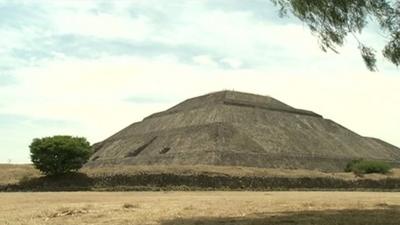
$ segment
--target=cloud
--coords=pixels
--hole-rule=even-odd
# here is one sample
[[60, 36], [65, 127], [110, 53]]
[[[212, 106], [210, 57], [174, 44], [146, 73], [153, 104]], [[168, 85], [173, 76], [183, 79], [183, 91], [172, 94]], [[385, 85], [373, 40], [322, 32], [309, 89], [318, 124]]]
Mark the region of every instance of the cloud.
[[[89, 59], [124, 55], [146, 57], [158, 57], [164, 55], [172, 55], [184, 63], [204, 64], [206, 55], [209, 64], [227, 69], [243, 67], [252, 68], [269, 68], [279, 66], [302, 68], [308, 67], [308, 62], [312, 60], [317, 65], [330, 66], [332, 59], [341, 60], [342, 64], [350, 61], [343, 56], [334, 58], [320, 51], [316, 40], [309, 31], [298, 23], [277, 16], [277, 8], [267, 1], [254, 1], [250, 4], [235, 0], [229, 3], [225, 2], [206, 1], [200, 2], [177, 1], [165, 3], [150, 1], [144, 1], [109, 3], [102, 1], [85, 1], [85, 3], [70, 1], [45, 2], [49, 4], [30, 3], [5, 5], [4, 10], [11, 10], [10, 19], [0, 21], [0, 41], [7, 47], [0, 49], [0, 68], [12, 70], [18, 68], [39, 65], [49, 60], [65, 57], [73, 57]], [[358, 58], [350, 63], [364, 66], [361, 60]], [[258, 14], [267, 15], [272, 18], [258, 18]], [[277, 23], [277, 21], [291, 21], [287, 23]], [[28, 14], [30, 20], [18, 18], [25, 18]], [[13, 20], [20, 21], [13, 25]]]
[[205, 66], [209, 66], [214, 67], [218, 66], [218, 63], [216, 62], [215, 61], [211, 56], [207, 55], [197, 55], [199, 56], [194, 56], [193, 58], [193, 62], [199, 65]]
[[[256, 19], [250, 10], [232, 10], [223, 11], [220, 6], [213, 7], [211, 2], [198, 3], [179, 1], [172, 3], [156, 4], [149, 2], [140, 1], [133, 3], [121, 2], [105, 6], [105, 2], [87, 2], [83, 4], [69, 1], [60, 1], [56, 3], [43, 4], [35, 3], [16, 4], [4, 4], [3, 11], [10, 11], [6, 20], [0, 20], [1, 32], [0, 39], [7, 47], [2, 49], [3, 57], [9, 57], [8, 62], [12, 60], [16, 63], [1, 63], [17, 67], [38, 64], [42, 61], [62, 55], [73, 57], [95, 58], [105, 56], [112, 56], [124, 54], [146, 56], [153, 56], [162, 55], [167, 53], [175, 55], [183, 62], [192, 62], [188, 59], [203, 55], [208, 55], [212, 58], [225, 59], [234, 59], [250, 66], [260, 66], [287, 56], [287, 52], [293, 50], [320, 53], [308, 32], [296, 25], [287, 24], [283, 26], [274, 23]], [[291, 40], [293, 35], [297, 36], [296, 43]], [[290, 55], [294, 60], [301, 55]], [[224, 63], [218, 65], [222, 67], [230, 64]], [[19, 22], [15, 25], [14, 20]]]
[[16, 80], [15, 77], [14, 77], [10, 75], [4, 74], [0, 74], [0, 87], [5, 86], [16, 84]]

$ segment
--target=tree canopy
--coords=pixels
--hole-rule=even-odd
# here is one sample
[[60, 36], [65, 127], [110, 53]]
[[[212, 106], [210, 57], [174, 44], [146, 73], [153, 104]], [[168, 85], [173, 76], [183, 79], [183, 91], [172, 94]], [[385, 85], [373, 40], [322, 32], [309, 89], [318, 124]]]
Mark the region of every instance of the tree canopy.
[[54, 137], [35, 138], [30, 145], [31, 159], [35, 167], [47, 175], [60, 175], [74, 171], [75, 171], [82, 167], [84, 163], [88, 160], [91, 154], [91, 150], [90, 143], [86, 139], [82, 137], [62, 136], [52, 136]]
[[337, 49], [344, 44], [345, 39], [348, 35], [352, 35], [357, 41], [361, 56], [369, 70], [373, 71], [377, 70], [376, 50], [370, 47], [359, 40], [358, 36], [370, 21], [374, 21], [378, 24], [386, 43], [382, 51], [383, 56], [392, 63], [399, 67], [400, 63], [400, 0], [270, 0], [276, 5], [280, 7], [280, 12], [281, 16], [286, 16], [289, 12], [309, 26], [313, 34], [318, 37], [320, 46], [323, 51], [331, 50], [337, 53]]

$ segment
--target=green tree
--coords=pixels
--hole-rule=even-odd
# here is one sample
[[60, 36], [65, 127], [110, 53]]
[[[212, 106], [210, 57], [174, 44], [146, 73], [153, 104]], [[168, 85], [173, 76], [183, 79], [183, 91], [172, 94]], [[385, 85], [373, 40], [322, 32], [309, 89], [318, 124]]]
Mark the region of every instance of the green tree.
[[358, 36], [369, 22], [376, 21], [382, 31], [382, 35], [386, 42], [386, 44], [382, 50], [383, 56], [398, 67], [400, 64], [400, 0], [270, 0], [276, 5], [280, 7], [280, 16], [286, 16], [289, 12], [306, 24], [314, 34], [318, 37], [320, 46], [323, 51], [331, 50], [337, 53], [337, 48], [343, 45], [346, 37], [350, 34], [357, 40], [362, 58], [369, 70], [376, 71], [376, 50], [359, 41]]
[[353, 160], [346, 165], [345, 172], [352, 172], [359, 175], [373, 173], [378, 173], [385, 174], [389, 172], [392, 168], [392, 166], [388, 163], [382, 161], [370, 160], [356, 159], [358, 160]]
[[82, 167], [85, 162], [89, 159], [91, 152], [90, 143], [86, 139], [82, 137], [62, 136], [55, 136], [51, 137], [38, 138], [34, 139], [29, 147], [31, 154], [31, 159], [35, 167], [45, 174], [53, 176], [54, 175], [60, 175], [75, 171]]

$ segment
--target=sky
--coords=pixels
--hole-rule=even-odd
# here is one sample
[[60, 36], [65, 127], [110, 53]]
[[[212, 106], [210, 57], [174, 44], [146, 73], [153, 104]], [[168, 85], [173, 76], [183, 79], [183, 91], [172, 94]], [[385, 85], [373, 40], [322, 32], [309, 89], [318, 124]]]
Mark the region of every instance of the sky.
[[[26, 163], [30, 162], [29, 145], [34, 138], [56, 135], [84, 136], [92, 143], [99, 142], [132, 123], [141, 120], [149, 114], [167, 109], [188, 98], [222, 90], [233, 90], [271, 96], [294, 107], [311, 110], [337, 122], [362, 135], [376, 137], [400, 147], [400, 70], [378, 55], [379, 72], [369, 72], [360, 57], [355, 40], [349, 37], [339, 54], [322, 52], [315, 37], [304, 24], [292, 17], [279, 18], [278, 9], [268, 0], [194, 0], [92, 1], [18, 1], [0, 0], [0, 163]], [[382, 33], [372, 24], [358, 37], [379, 51], [383, 46]]]

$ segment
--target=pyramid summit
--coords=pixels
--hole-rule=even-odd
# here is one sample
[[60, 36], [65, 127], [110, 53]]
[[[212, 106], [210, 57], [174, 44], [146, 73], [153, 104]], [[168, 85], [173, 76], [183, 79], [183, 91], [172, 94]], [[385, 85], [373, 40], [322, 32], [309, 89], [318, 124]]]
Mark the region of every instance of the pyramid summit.
[[90, 167], [124, 164], [131, 165], [197, 165], [244, 166], [268, 168], [317, 169], [328, 171], [341, 171], [349, 161], [360, 158], [386, 161], [395, 164], [400, 163], [400, 149], [381, 140], [361, 136], [342, 126], [313, 112], [292, 107], [271, 97], [233, 91], [221, 91], [189, 99], [165, 111], [153, 114], [145, 118], [140, 122], [134, 123], [103, 141], [93, 145], [94, 154], [86, 165]]

